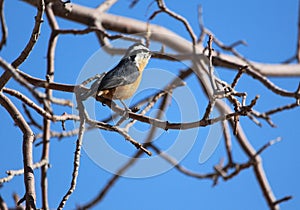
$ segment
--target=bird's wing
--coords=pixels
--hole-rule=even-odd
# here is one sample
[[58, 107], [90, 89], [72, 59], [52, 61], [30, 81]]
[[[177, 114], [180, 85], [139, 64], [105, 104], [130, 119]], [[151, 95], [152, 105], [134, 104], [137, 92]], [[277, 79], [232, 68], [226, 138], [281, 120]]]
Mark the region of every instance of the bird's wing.
[[109, 89], [124, 85], [131, 84], [136, 81], [136, 80], [140, 74], [137, 67], [133, 63], [133, 62], [128, 59], [122, 59], [119, 64], [107, 73], [103, 78], [99, 86], [98, 91], [103, 90]]

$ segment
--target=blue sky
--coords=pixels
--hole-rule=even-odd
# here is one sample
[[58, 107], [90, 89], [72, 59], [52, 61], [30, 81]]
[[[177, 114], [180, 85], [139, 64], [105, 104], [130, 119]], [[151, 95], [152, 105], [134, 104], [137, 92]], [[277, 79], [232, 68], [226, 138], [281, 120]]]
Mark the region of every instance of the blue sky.
[[[249, 46], [239, 46], [238, 50], [251, 60], [272, 63], [278, 63], [293, 56], [296, 50], [298, 9], [298, 1], [294, 0], [286, 1], [256, 0], [245, 2], [234, 0], [227, 1], [192, 1], [184, 4], [165, 1], [169, 8], [184, 16], [190, 23], [196, 34], [200, 34], [197, 16], [197, 6], [202, 4], [204, 24], [226, 45], [242, 39], [247, 42]], [[268, 209], [252, 170], [248, 169], [242, 172], [236, 177], [226, 182], [221, 180], [217, 186], [212, 187], [212, 180], [199, 180], [185, 176], [174, 169], [170, 169], [155, 176], [140, 178], [120, 178], [102, 202], [95, 209], [205, 209], [213, 210], [222, 209]], [[270, 128], [264, 121], [262, 129], [247, 118], [241, 119], [241, 123], [252, 145], [258, 149], [267, 142], [278, 137], [282, 137], [282, 141], [267, 149], [262, 155], [264, 168], [276, 198], [292, 195], [293, 199], [281, 205], [281, 209], [295, 209], [300, 206], [300, 191], [298, 186], [300, 174], [299, 141], [299, 109], [276, 114], [272, 118], [278, 128]], [[80, 36], [60, 36], [57, 45], [55, 63], [55, 81], [74, 84], [90, 62], [104, 54], [99, 53], [99, 44], [94, 34]], [[76, 137], [59, 141], [55, 139], [51, 140], [49, 179], [49, 199], [51, 208], [56, 208], [70, 185]], [[10, 62], [18, 55], [27, 42], [33, 26], [36, 9], [20, 1], [4, 1], [5, 14], [9, 31], [8, 44], [0, 51], [0, 56]], [[87, 149], [82, 152], [80, 170], [76, 190], [67, 203], [66, 209], [72, 209], [77, 205], [84, 204], [94, 197], [112, 176], [110, 172], [99, 166], [99, 162], [91, 157], [91, 151]], [[4, 177], [6, 170], [22, 168], [22, 135], [8, 115], [1, 106], [0, 137], [2, 144], [0, 151], [0, 177]], [[200, 118], [206, 103], [194, 76], [187, 80], [187, 87], [176, 92], [170, 108], [165, 117], [173, 121], [188, 120], [194, 118]], [[181, 161], [183, 165], [192, 170], [202, 173], [213, 171], [212, 167], [225, 155], [223, 138], [219, 143], [211, 157], [204, 163], [199, 164], [199, 156], [209, 131], [208, 127], [190, 131], [195, 133], [191, 147]], [[245, 74], [236, 88], [240, 91], [246, 91], [250, 99], [259, 93], [261, 97], [257, 104], [256, 109], [263, 112], [278, 106], [294, 102], [292, 99], [279, 97]], [[50, 31], [47, 21], [42, 26], [41, 35], [29, 58], [22, 65], [19, 69], [43, 79], [46, 69], [46, 55]], [[154, 4], [148, 9], [148, 1], [142, 0], [132, 9], [128, 8], [130, 1], [120, 1], [110, 9], [110, 13], [146, 20], [156, 7]], [[86, 138], [86, 149], [89, 141], [99, 142], [104, 142], [116, 151], [127, 156], [135, 153], [136, 149], [117, 134], [101, 133], [101, 138]], [[163, 132], [159, 131], [156, 144], [164, 151], [175, 145], [183, 146], [187, 138], [184, 133], [173, 131]], [[17, 192], [21, 197], [24, 193], [23, 176], [18, 176], [0, 188], [0, 193], [9, 206], [13, 205], [12, 193]], [[190, 91], [198, 97], [199, 113], [187, 119], [177, 113], [182, 101], [187, 99], [181, 97]], [[175, 65], [157, 60], [151, 60], [148, 69], [160, 69], [165, 73], [163, 79], [171, 79], [173, 75], [178, 73], [178, 69], [186, 65], [180, 63]], [[152, 23], [164, 25], [189, 40], [188, 33], [184, 30], [184, 26], [161, 13]], [[295, 91], [299, 82], [299, 78], [269, 78], [276, 84], [290, 91]], [[115, 56], [103, 59], [91, 72], [106, 71], [118, 61], [121, 57]], [[145, 155], [142, 162], [132, 168], [129, 174], [155, 168]], [[238, 143], [233, 138], [233, 157], [239, 162], [246, 161], [246, 157], [241, 152]], [[236, 73], [225, 69], [217, 69], [220, 78], [230, 83]], [[149, 79], [152, 75], [149, 70], [143, 79], [141, 87], [160, 88], [155, 82]], [[80, 25], [59, 19], [60, 28], [85, 28]], [[116, 169], [122, 163], [117, 159], [104, 156], [105, 162]], [[96, 117], [101, 117], [102, 113], [109, 114], [108, 108], [96, 104]], [[41, 147], [35, 147], [34, 158], [37, 162], [41, 155]], [[94, 2], [74, 1], [72, 2], [93, 7], [98, 5]], [[151, 89], [135, 95], [132, 102], [144, 97]], [[24, 92], [12, 79], [7, 86]], [[134, 128], [139, 131], [144, 131], [150, 128], [138, 123]], [[56, 114], [73, 111], [65, 108], [57, 107]], [[54, 96], [64, 96], [72, 100], [72, 95], [54, 92]], [[36, 185], [39, 189], [40, 171], [36, 169]], [[100, 156], [106, 153], [96, 146], [95, 153]], [[52, 128], [61, 131], [60, 123], [55, 123]], [[73, 129], [74, 123], [66, 122], [67, 129]], [[37, 190], [37, 205], [40, 206], [40, 192]], [[12, 99], [22, 110], [22, 106], [17, 100]]]

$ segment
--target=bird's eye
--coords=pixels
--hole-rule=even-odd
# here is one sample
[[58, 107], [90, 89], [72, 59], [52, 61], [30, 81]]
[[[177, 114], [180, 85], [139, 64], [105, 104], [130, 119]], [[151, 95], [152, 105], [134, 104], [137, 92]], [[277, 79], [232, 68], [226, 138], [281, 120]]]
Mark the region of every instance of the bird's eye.
[[131, 61], [135, 61], [135, 59], [136, 55], [131, 55], [130, 58]]

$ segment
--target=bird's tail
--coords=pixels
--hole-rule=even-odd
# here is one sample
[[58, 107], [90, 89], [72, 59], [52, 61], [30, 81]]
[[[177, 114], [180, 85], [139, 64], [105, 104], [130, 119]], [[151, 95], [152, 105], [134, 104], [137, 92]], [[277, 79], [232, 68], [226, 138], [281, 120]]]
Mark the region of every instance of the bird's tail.
[[90, 78], [82, 83], [82, 85], [85, 85], [91, 82], [91, 81], [95, 80], [92, 85], [91, 85], [89, 90], [82, 90], [79, 94], [80, 99], [83, 101], [90, 97], [96, 97], [98, 90], [99, 84], [100, 86], [101, 81], [105, 74], [105, 73], [99, 75], [98, 74], [92, 78]]

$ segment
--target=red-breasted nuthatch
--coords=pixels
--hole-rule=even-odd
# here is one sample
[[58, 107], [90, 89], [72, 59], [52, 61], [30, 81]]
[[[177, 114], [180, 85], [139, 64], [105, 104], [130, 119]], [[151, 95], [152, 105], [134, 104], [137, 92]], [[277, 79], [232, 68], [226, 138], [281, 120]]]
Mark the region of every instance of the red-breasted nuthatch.
[[143, 71], [147, 64], [151, 56], [150, 50], [141, 43], [137, 43], [129, 47], [124, 56], [118, 64], [112, 69], [105, 74], [100, 83], [97, 92], [97, 96], [101, 96], [108, 99], [113, 100], [117, 99], [121, 101], [121, 102], [128, 111], [126, 104], [122, 101], [129, 98], [134, 94], [138, 87], [140, 83], [142, 76]]

